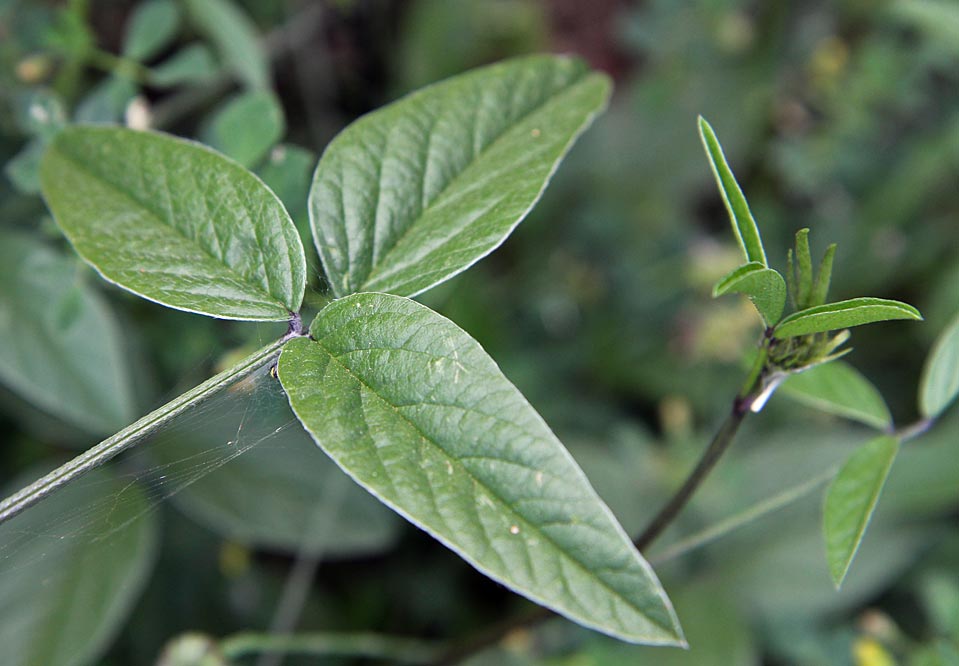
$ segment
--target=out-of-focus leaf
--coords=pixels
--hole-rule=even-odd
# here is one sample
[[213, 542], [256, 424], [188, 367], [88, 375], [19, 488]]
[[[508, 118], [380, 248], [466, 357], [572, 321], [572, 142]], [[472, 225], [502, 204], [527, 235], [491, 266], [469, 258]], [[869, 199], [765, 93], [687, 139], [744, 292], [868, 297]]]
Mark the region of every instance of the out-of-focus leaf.
[[[280, 384], [263, 369], [206, 406], [202, 426], [176, 424], [158, 435], [148, 448], [151, 459], [162, 464], [162, 475], [183, 489], [171, 488], [176, 505], [197, 520], [233, 540], [265, 548], [321, 553], [325, 557], [379, 553], [394, 543], [403, 524], [396, 515], [347, 478], [313, 442], [294, 417]], [[196, 471], [217, 466], [211, 474], [195, 479]], [[218, 460], [228, 461], [219, 469]]]
[[40, 191], [39, 172], [41, 159], [47, 143], [41, 139], [34, 139], [25, 145], [23, 149], [7, 162], [4, 168], [5, 174], [19, 191], [28, 194], [34, 194]]
[[959, 39], [959, 7], [948, 0], [899, 0], [890, 6], [891, 14], [918, 27], [929, 34], [941, 37], [949, 44], [954, 47]]
[[767, 327], [773, 327], [779, 320], [785, 307], [786, 295], [786, 285], [782, 276], [775, 270], [766, 268], [759, 262], [750, 262], [736, 269], [719, 281], [713, 288], [713, 296], [715, 297], [728, 293], [743, 293], [752, 301]]
[[836, 586], [840, 586], [859, 547], [899, 447], [898, 437], [880, 436], [870, 441], [854, 453], [842, 467], [827, 492], [824, 508], [823, 526], [829, 569]]
[[69, 422], [96, 433], [112, 432], [132, 421], [133, 411], [129, 373], [118, 328], [110, 311], [97, 293], [82, 284], [76, 261], [59, 255], [25, 236], [7, 232], [0, 235], [0, 341], [0, 380], [28, 401]]
[[75, 2], [66, 4], [57, 10], [56, 18], [53, 24], [48, 26], [44, 41], [47, 48], [52, 49], [72, 59], [83, 61], [88, 53], [96, 44], [96, 38], [88, 24], [86, 16], [87, 8], [85, 3]]
[[201, 44], [191, 44], [181, 49], [162, 62], [151, 69], [150, 84], [159, 87], [171, 87], [183, 84], [204, 82], [214, 76], [218, 70], [217, 65], [209, 49]]
[[892, 424], [892, 418], [888, 408], [880, 393], [861, 373], [851, 366], [841, 361], [834, 361], [815, 366], [800, 373], [791, 375], [781, 386], [779, 391], [798, 401], [823, 411], [856, 420], [881, 430], [886, 429]]
[[567, 150], [605, 104], [611, 87], [607, 77], [590, 71], [580, 60], [550, 56], [533, 56], [486, 67], [421, 90], [355, 122], [334, 139], [320, 159], [310, 196], [310, 214], [316, 244], [334, 293], [338, 296], [364, 291], [383, 291], [411, 297], [461, 272], [499, 246], [535, 204]]
[[[157, 543], [155, 516], [148, 511], [148, 501], [138, 487], [101, 469], [88, 473], [80, 482], [67, 485], [0, 527], [0, 638], [5, 666], [82, 666], [95, 662], [126, 620], [148, 575]], [[19, 480], [24, 484], [38, 475], [33, 474]]]
[[247, 16], [230, 0], [183, 0], [187, 9], [189, 17], [196, 29], [210, 39], [219, 52], [221, 59], [249, 89], [266, 89], [270, 87], [270, 67], [257, 35], [256, 28]]
[[123, 55], [134, 60], [145, 61], [155, 56], [167, 46], [173, 39], [179, 26], [180, 15], [178, 7], [173, 0], [148, 0], [137, 5], [126, 29], [122, 50]]
[[721, 146], [712, 128], [704, 118], [700, 117], [698, 123], [701, 138], [724, 203], [729, 214], [733, 230], [747, 262], [756, 262], [764, 266], [768, 265], [758, 228], [743, 194], [727, 162]]
[[919, 405], [922, 415], [927, 418], [934, 418], [940, 415], [953, 401], [959, 393], [959, 316], [957, 316], [936, 341], [927, 359], [923, 370], [920, 388]]
[[129, 80], [118, 77], [109, 77], [97, 84], [79, 103], [74, 114], [74, 120], [78, 123], [122, 123], [125, 112], [130, 102], [137, 95], [137, 87]]
[[201, 137], [204, 142], [235, 160], [245, 167], [251, 167], [260, 161], [274, 144], [282, 137], [285, 127], [283, 112], [275, 95], [266, 90], [243, 93], [229, 100], [210, 117], [201, 133]]
[[923, 603], [923, 607], [936, 631], [944, 636], [949, 636], [959, 641], [959, 580], [949, 571], [936, 571], [923, 576], [918, 586], [918, 591]]
[[[316, 161], [315, 154], [304, 148], [289, 144], [280, 144], [271, 149], [266, 159], [261, 162], [256, 173], [277, 195], [290, 213], [299, 231], [305, 246], [310, 246], [311, 240], [307, 208], [307, 200], [310, 187], [311, 177]], [[311, 265], [309, 274], [319, 274], [321, 270], [314, 252], [308, 250], [308, 261]]]
[[549, 27], [547, 7], [539, 3], [522, 0], [508, 0], [491, 3], [486, 0], [469, 0], [453, 2], [446, 0], [421, 0], [412, 4], [403, 16], [399, 49], [395, 54], [397, 74], [405, 90], [412, 90], [498, 59], [549, 50]]
[[558, 439], [474, 340], [448, 320], [409, 299], [383, 294], [359, 294], [332, 302], [313, 321], [310, 338], [291, 339], [280, 355], [279, 375], [294, 411], [320, 446], [348, 473], [375, 496], [443, 542], [487, 576], [581, 624], [632, 642], [675, 645], [684, 642], [674, 612], [654, 574]]
[[44, 196], [58, 223], [80, 255], [110, 281], [147, 299], [178, 309], [226, 319], [285, 320], [300, 307], [305, 285], [305, 261], [300, 237], [280, 201], [259, 179], [232, 161], [199, 144], [156, 133], [114, 128], [77, 126], [62, 131], [48, 149], [40, 170]]
[[922, 316], [913, 306], [897, 301], [875, 298], [857, 298], [850, 300], [832, 303], [805, 309], [787, 316], [775, 327], [775, 336], [780, 339], [847, 328], [882, 321], [901, 319], [921, 320]]

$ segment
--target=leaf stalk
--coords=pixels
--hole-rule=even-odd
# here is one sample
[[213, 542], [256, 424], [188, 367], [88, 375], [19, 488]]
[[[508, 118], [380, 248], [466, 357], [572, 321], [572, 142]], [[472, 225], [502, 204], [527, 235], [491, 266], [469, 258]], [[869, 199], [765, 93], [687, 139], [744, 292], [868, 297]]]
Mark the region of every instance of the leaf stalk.
[[136, 445], [147, 435], [155, 431], [181, 414], [222, 389], [249, 375], [275, 357], [289, 338], [296, 334], [292, 329], [288, 334], [255, 352], [237, 364], [202, 383], [155, 410], [19, 491], [0, 502], [0, 524], [4, 523], [40, 501], [68, 482], [104, 464], [122, 452]]

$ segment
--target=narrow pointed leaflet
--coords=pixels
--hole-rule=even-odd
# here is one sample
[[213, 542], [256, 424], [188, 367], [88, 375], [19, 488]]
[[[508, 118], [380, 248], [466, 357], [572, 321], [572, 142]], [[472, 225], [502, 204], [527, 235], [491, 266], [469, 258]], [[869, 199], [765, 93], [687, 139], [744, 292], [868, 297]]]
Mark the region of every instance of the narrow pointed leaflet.
[[411, 297], [463, 271], [499, 246], [539, 199], [555, 169], [574, 141], [605, 105], [611, 87], [607, 77], [590, 71], [582, 61], [565, 57], [533, 56], [489, 66], [423, 89], [353, 123], [334, 140], [325, 151], [314, 176], [309, 205], [314, 238], [335, 296], [373, 290]]
[[305, 285], [306, 268], [302, 244], [291, 219], [277, 197], [255, 176], [231, 160], [199, 144], [157, 133], [109, 127], [76, 126], [59, 133], [44, 157], [41, 172], [42, 192], [57, 222], [78, 253], [106, 279], [134, 293], [169, 307], [226, 319], [255, 320], [285, 320], [300, 307]]
[[731, 221], [733, 230], [747, 262], [757, 262], [764, 266], [768, 265], [758, 228], [749, 208], [748, 203], [727, 162], [722, 148], [712, 128], [704, 118], [699, 117], [700, 136], [723, 200]]
[[321, 311], [310, 328], [311, 338], [289, 340], [279, 359], [279, 376], [294, 412], [320, 446], [340, 467], [379, 499], [452, 549], [484, 574], [579, 623], [627, 641], [651, 644], [679, 645], [684, 643], [675, 614], [658, 580], [559, 440], [475, 340], [448, 320], [421, 305], [399, 296], [364, 293], [337, 300]]
[[875, 322], [900, 319], [921, 320], [922, 316], [914, 307], [898, 301], [868, 297], [862, 297], [808, 308], [794, 313], [782, 319], [776, 327], [775, 336], [779, 339], [843, 329]]
[[773, 327], [779, 320], [785, 307], [786, 297], [786, 284], [781, 275], [775, 270], [766, 268], [758, 262], [750, 262], [739, 267], [722, 279], [714, 287], [712, 296], [716, 297], [728, 293], [741, 293], [747, 296], [756, 308], [767, 327]]
[[862, 540], [899, 447], [899, 439], [891, 436], [881, 436], [872, 440], [853, 453], [840, 470], [827, 492], [824, 508], [823, 526], [829, 569], [837, 589], [842, 583]]

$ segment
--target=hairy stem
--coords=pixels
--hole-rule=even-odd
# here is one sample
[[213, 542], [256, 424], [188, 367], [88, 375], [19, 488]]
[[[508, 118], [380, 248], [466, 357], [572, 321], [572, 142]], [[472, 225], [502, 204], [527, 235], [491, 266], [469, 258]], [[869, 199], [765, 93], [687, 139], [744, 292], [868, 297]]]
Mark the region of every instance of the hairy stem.
[[435, 658], [439, 648], [437, 644], [425, 641], [367, 633], [306, 633], [294, 635], [280, 635], [245, 632], [224, 639], [219, 646], [222, 655], [231, 660], [252, 654], [273, 653], [296, 654], [314, 656], [345, 656], [389, 659], [391, 663], [428, 664]]
[[36, 481], [0, 502], [0, 524], [12, 518], [52, 493], [61, 486], [108, 461], [141, 441], [147, 435], [217, 392], [248, 375], [276, 356], [282, 346], [295, 333], [291, 333], [262, 348], [234, 366], [218, 374], [155, 410]]

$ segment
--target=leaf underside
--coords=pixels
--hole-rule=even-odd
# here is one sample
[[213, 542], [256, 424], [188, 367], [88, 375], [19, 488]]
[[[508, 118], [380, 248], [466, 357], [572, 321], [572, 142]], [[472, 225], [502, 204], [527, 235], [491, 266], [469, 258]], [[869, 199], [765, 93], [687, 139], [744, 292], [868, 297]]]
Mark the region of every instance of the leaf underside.
[[903, 319], [921, 320], [923, 316], [913, 307], [904, 303], [891, 300], [865, 297], [827, 304], [806, 309], [787, 316], [776, 326], [775, 336], [780, 339], [797, 336], [837, 330], [880, 321]]
[[447, 319], [406, 298], [382, 294], [359, 294], [333, 302], [318, 315], [311, 328], [312, 339], [299, 338], [289, 341], [279, 359], [279, 376], [295, 413], [317, 442], [348, 474], [383, 502], [451, 548], [484, 574], [581, 624], [631, 642], [676, 645], [684, 643], [675, 615], [657, 578], [563, 446], [529, 404], [473, 339]]
[[824, 508], [823, 528], [830, 572], [837, 587], [842, 584], [862, 540], [899, 447], [899, 439], [889, 436], [881, 436], [872, 440], [853, 453], [840, 470], [827, 492]]
[[305, 262], [302, 245], [294, 225], [279, 200], [261, 181], [238, 164], [199, 144], [157, 133], [107, 127], [75, 126], [61, 132], [47, 151], [41, 167], [42, 192], [55, 218], [78, 253], [108, 280], [132, 292], [169, 307], [226, 319], [283, 320], [299, 309], [305, 286]]
[[716, 284], [713, 291], [714, 297], [728, 293], [741, 293], [747, 296], [755, 306], [767, 327], [774, 326], [782, 315], [786, 300], [786, 285], [782, 276], [775, 270], [766, 268], [758, 262], [751, 262], [736, 269]]
[[314, 238], [334, 294], [340, 296], [363, 291], [377, 291], [412, 296], [461, 272], [499, 246], [534, 205], [567, 150], [605, 104], [611, 87], [607, 76], [591, 73], [582, 61], [565, 57], [533, 56], [486, 67], [418, 91], [353, 123], [330, 144], [317, 167], [310, 196], [310, 214]]
[[926, 362], [923, 370], [920, 393], [920, 410], [925, 418], [935, 418], [945, 410], [959, 394], [959, 316], [957, 316], [950, 325], [938, 338]]
[[791, 375], [781, 386], [780, 391], [798, 401], [826, 412], [852, 419], [879, 429], [886, 429], [892, 425], [892, 418], [888, 408], [879, 391], [861, 373], [851, 366], [841, 361], [826, 362], [799, 373]]

